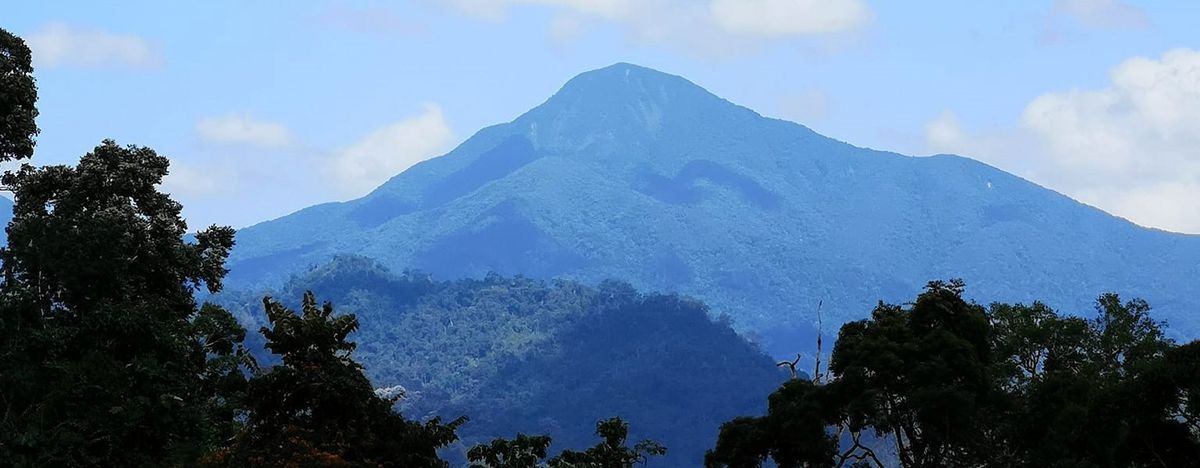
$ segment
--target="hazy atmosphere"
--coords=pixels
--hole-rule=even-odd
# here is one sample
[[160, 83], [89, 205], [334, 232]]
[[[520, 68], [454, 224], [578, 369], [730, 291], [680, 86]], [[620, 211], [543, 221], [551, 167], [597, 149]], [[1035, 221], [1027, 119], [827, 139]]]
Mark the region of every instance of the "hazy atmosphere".
[[6, 12], [5, 26], [27, 38], [39, 69], [43, 161], [67, 161], [105, 136], [152, 145], [171, 158], [174, 166], [166, 187], [184, 203], [190, 225], [220, 223], [245, 226], [319, 202], [359, 197], [413, 163], [443, 154], [484, 126], [508, 121], [542, 101], [575, 73], [625, 61], [687, 77], [718, 95], [769, 116], [802, 123], [823, 134], [864, 147], [915, 155], [952, 153], [970, 156], [1145, 226], [1200, 234], [1200, 158], [1194, 129], [1200, 124], [1198, 3], [1177, 1], [1055, 0], [971, 4], [951, 1], [894, 2], [838, 1], [416, 0], [401, 2], [304, 1], [280, 3], [219, 2], [188, 6], [155, 2], [21, 4]]
[[1004, 2], [841, 0], [421, 0], [312, 2], [28, 2], [0, 7], [0, 401], [0, 467], [771, 468], [1055, 468], [1200, 467], [1200, 2], [1051, 0]]

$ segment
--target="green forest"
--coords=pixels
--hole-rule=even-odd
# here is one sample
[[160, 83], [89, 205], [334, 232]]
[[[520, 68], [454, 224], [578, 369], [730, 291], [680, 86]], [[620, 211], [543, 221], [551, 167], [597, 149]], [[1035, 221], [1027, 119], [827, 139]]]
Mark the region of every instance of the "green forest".
[[[470, 422], [459, 429], [460, 440], [443, 451], [448, 459], [463, 460], [471, 446], [512, 430], [553, 434], [555, 447], [583, 448], [591, 444], [595, 422], [619, 414], [639, 438], [650, 438], [672, 448], [667, 465], [692, 466], [701, 465], [704, 451], [712, 446], [720, 424], [733, 417], [765, 410], [765, 396], [786, 379], [786, 372], [721, 320], [712, 320], [702, 303], [673, 295], [641, 294], [626, 284], [610, 280], [592, 288], [570, 281], [545, 282], [528, 278], [493, 275], [480, 279], [436, 281], [418, 272], [392, 273], [366, 257], [344, 256], [296, 277], [273, 296], [294, 307], [307, 290], [335, 304], [340, 312], [354, 314], [360, 323], [355, 354], [374, 386], [405, 392], [399, 406], [405, 414], [449, 418], [469, 414]], [[251, 330], [265, 325], [261, 294], [232, 292], [213, 297]], [[250, 334], [245, 343], [260, 365], [275, 362], [257, 335]]]
[[[675, 295], [642, 293], [616, 280], [593, 285], [498, 276], [440, 282], [418, 272], [391, 273], [368, 258], [345, 256], [293, 278], [284, 289], [265, 295], [244, 291], [221, 293], [236, 232], [220, 225], [189, 233], [180, 204], [159, 189], [170, 162], [150, 148], [104, 140], [74, 166], [31, 166], [37, 135], [37, 89], [29, 50], [21, 39], [0, 29], [0, 161], [20, 164], [0, 178], [15, 200], [0, 269], [0, 462], [8, 466], [193, 467], [632, 467], [666, 461], [676, 452], [700, 454], [707, 467], [971, 466], [976, 467], [1178, 467], [1200, 465], [1200, 342], [1180, 344], [1167, 337], [1146, 302], [1103, 293], [1092, 311], [1058, 312], [1041, 303], [982, 305], [966, 300], [961, 280], [933, 281], [908, 304], [879, 303], [868, 318], [843, 324], [825, 353], [820, 342], [813, 367], [773, 362], [700, 302]], [[421, 388], [400, 387], [396, 382], [421, 382]]]

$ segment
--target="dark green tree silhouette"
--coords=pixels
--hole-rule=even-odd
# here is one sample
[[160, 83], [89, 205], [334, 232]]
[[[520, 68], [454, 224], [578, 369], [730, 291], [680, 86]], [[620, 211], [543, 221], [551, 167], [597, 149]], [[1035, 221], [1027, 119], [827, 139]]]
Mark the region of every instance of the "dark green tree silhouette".
[[31, 158], [36, 144], [35, 138], [39, 131], [35, 120], [38, 114], [36, 106], [37, 90], [33, 75], [32, 58], [31, 52], [22, 39], [0, 28], [0, 162]]
[[[1095, 319], [1062, 316], [1043, 304], [994, 304], [987, 310], [963, 300], [961, 282], [932, 282], [910, 307], [880, 304], [869, 319], [844, 325], [834, 350], [829, 382], [822, 385], [793, 380], [772, 395], [767, 416], [737, 418], [725, 424], [705, 463], [711, 467], [760, 467], [770, 457], [779, 467], [808, 466], [1046, 466], [1057, 467], [1196, 466], [1200, 452], [1200, 341], [1178, 346], [1163, 335], [1163, 324], [1151, 319], [1149, 306], [1142, 300], [1123, 301], [1115, 294], [1103, 294], [1097, 301]], [[881, 460], [860, 436], [865, 429], [889, 438], [896, 448], [896, 460]], [[825, 436], [836, 436], [837, 455], [818, 450]]]
[[0, 402], [6, 410], [0, 416], [0, 457], [16, 465], [59, 466], [139, 466], [178, 463], [196, 458], [216, 441], [229, 437], [245, 382], [241, 372], [251, 363], [241, 344], [245, 332], [229, 314], [214, 305], [197, 308], [192, 292], [201, 286], [216, 293], [226, 272], [223, 263], [233, 245], [233, 229], [213, 226], [197, 234], [194, 242], [185, 241], [186, 224], [180, 216], [181, 206], [156, 188], [167, 173], [168, 160], [151, 149], [105, 142], [82, 158], [77, 166], [24, 167], [4, 177], [17, 196], [6, 248], [0, 249], [4, 280], [0, 284]]
[[847, 323], [842, 328], [832, 354], [830, 369], [838, 378], [840, 391], [846, 399], [846, 410], [851, 417], [894, 439], [901, 464], [907, 467], [968, 466], [982, 462], [988, 452], [983, 428], [993, 388], [990, 370], [989, 324], [983, 308], [962, 299], [963, 284], [959, 281], [943, 282], [931, 282], [908, 309], [893, 305], [880, 304], [868, 320]]
[[456, 440], [455, 429], [464, 422], [464, 417], [445, 424], [436, 418], [424, 423], [407, 420], [392, 408], [400, 397], [386, 397], [376, 394], [358, 363], [351, 358], [356, 345], [346, 338], [359, 327], [355, 315], [334, 315], [332, 304], [319, 305], [311, 292], [304, 294], [301, 315], [268, 298], [263, 300], [270, 326], [262, 329], [268, 349], [281, 358], [282, 363], [251, 379], [247, 400], [248, 416], [244, 427], [232, 446], [210, 457], [211, 464], [234, 466], [356, 466], [429, 467], [448, 466], [437, 455], [436, 450]]
[[743, 416], [735, 418], [722, 424], [715, 447], [707, 452], [705, 456], [705, 467], [710, 468], [760, 468], [770, 455], [772, 446], [777, 440], [770, 431], [763, 417], [747, 417]]
[[646, 463], [648, 457], [666, 455], [667, 448], [652, 440], [641, 440], [630, 447], [626, 446], [628, 435], [628, 423], [616, 417], [597, 422], [596, 434], [603, 440], [596, 445], [583, 451], [566, 450], [550, 460], [549, 464], [550, 468], [630, 468], [637, 464]]
[[651, 456], [664, 456], [667, 449], [656, 441], [648, 440], [639, 441], [632, 447], [627, 446], [629, 424], [620, 418], [615, 417], [599, 421], [596, 426], [596, 435], [603, 439], [598, 444], [583, 451], [565, 450], [545, 463], [551, 438], [547, 436], [531, 436], [520, 434], [513, 440], [498, 438], [487, 444], [476, 445], [467, 452], [471, 468], [630, 468], [638, 464], [645, 464]]
[[744, 417], [735, 419], [722, 425], [715, 448], [706, 453], [705, 463], [708, 468], [757, 468], [769, 457], [781, 468], [820, 467], [834, 466], [838, 451], [837, 438], [826, 429], [835, 424], [839, 413], [830, 405], [828, 388], [808, 380], [792, 379], [770, 395], [767, 416], [757, 418]]
[[1162, 335], [1162, 325], [1150, 318], [1148, 305], [1142, 300], [1123, 301], [1115, 294], [1104, 294], [1098, 299], [1096, 317], [1090, 320], [1060, 316], [1037, 307], [993, 305], [997, 354], [1009, 365], [997, 371], [1012, 403], [1010, 416], [995, 421], [1006, 432], [1018, 458], [1029, 464], [1045, 466], [1188, 466], [1183, 460], [1200, 460], [1200, 433], [1190, 429], [1181, 408], [1187, 405], [1188, 376], [1185, 365], [1188, 346], [1178, 347]]
[[467, 454], [471, 468], [534, 468], [542, 465], [547, 455], [551, 440], [550, 436], [532, 436], [519, 433], [514, 440], [498, 438], [487, 444], [476, 445], [469, 450]]

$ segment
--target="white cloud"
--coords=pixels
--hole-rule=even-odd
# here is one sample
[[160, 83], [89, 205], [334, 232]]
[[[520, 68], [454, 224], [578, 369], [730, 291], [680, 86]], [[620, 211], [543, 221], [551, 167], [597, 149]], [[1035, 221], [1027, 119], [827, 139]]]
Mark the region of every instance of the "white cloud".
[[372, 132], [356, 143], [336, 152], [330, 164], [330, 168], [344, 194], [356, 197], [374, 188], [391, 177], [420, 162], [442, 154], [448, 150], [453, 142], [453, 135], [443, 116], [441, 109], [436, 105], [427, 103], [423, 112]]
[[62, 23], [50, 23], [25, 38], [33, 53], [35, 64], [40, 67], [74, 66], [79, 67], [97, 67], [116, 66], [138, 68], [147, 68], [159, 65], [162, 61], [158, 53], [146, 40], [134, 35], [118, 34], [100, 30], [75, 28]]
[[207, 142], [223, 144], [236, 144], [268, 148], [280, 148], [288, 146], [292, 140], [291, 134], [287, 127], [278, 123], [257, 120], [247, 115], [228, 115], [222, 117], [201, 119], [196, 124], [195, 128], [198, 135]]
[[927, 145], [937, 151], [948, 150], [953, 151], [962, 149], [970, 145], [970, 140], [965, 134], [956, 115], [952, 112], [946, 111], [926, 124], [925, 131]]
[[968, 134], [951, 118], [940, 117], [927, 126], [927, 143], [933, 150], [958, 152], [979, 158], [1141, 224], [1177, 231], [1200, 233], [1200, 164], [1200, 97], [1200, 50], [1180, 49], [1165, 53], [1160, 59], [1132, 58], [1120, 64], [1110, 71], [1110, 83], [1102, 89], [1070, 91], [1040, 95], [1026, 106], [1016, 127]]
[[870, 22], [873, 13], [863, 0], [439, 0], [461, 12], [495, 20], [503, 19], [510, 9], [522, 6], [537, 6], [554, 9], [558, 13], [547, 27], [555, 40], [570, 39], [583, 30], [585, 20], [608, 22], [622, 27], [632, 40], [645, 43], [663, 44], [711, 53], [726, 53], [742, 45], [773, 39], [803, 37], [817, 37], [854, 31]]
[[343, 30], [382, 36], [417, 34], [426, 31], [423, 25], [384, 6], [360, 7], [339, 3], [331, 3], [307, 20]]
[[710, 0], [710, 10], [718, 25], [729, 32], [757, 35], [775, 36], [821, 34], [839, 32], [854, 29], [863, 25], [870, 19], [871, 12], [861, 0]]
[[1146, 12], [1140, 8], [1118, 0], [1058, 0], [1055, 6], [1055, 12], [1069, 16], [1085, 26], [1100, 29], [1140, 29], [1149, 26], [1150, 22]]
[[553, 41], [558, 44], [564, 44], [569, 43], [579, 38], [586, 31], [586, 26], [583, 20], [576, 14], [559, 14], [552, 19], [549, 27], [548, 34]]
[[[163, 179], [163, 187], [165, 191], [174, 195], [197, 196], [213, 195], [224, 192], [231, 180], [230, 174], [223, 172], [219, 176], [210, 168], [200, 169], [182, 162], [173, 160], [169, 169], [169, 174]], [[221, 184], [223, 179], [226, 184]]]

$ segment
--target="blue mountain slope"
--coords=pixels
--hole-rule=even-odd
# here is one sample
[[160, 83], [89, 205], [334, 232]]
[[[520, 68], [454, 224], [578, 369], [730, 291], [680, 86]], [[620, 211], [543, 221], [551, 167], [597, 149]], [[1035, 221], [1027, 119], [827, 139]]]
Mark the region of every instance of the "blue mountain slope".
[[1096, 295], [1107, 290], [1148, 299], [1179, 333], [1196, 335], [1200, 322], [1185, 299], [1200, 293], [1200, 237], [1145, 229], [974, 160], [956, 156], [912, 157], [860, 148], [819, 135], [799, 124], [767, 118], [724, 100], [682, 78], [627, 64], [618, 64], [575, 77], [546, 102], [509, 123], [483, 129], [447, 155], [414, 166], [359, 200], [317, 206], [241, 230], [231, 262], [230, 283], [236, 286], [270, 286], [339, 252], [370, 256], [395, 269], [418, 268], [444, 278], [498, 272], [597, 281], [615, 276], [644, 289], [677, 291], [704, 299], [714, 310], [730, 314], [742, 330], [759, 334], [785, 350], [784, 337], [811, 332], [816, 304], [823, 300], [826, 323], [864, 317], [878, 300], [910, 299], [929, 279], [963, 277], [972, 296], [984, 300], [1025, 301], [1040, 299], [1066, 311], [1087, 313]]

